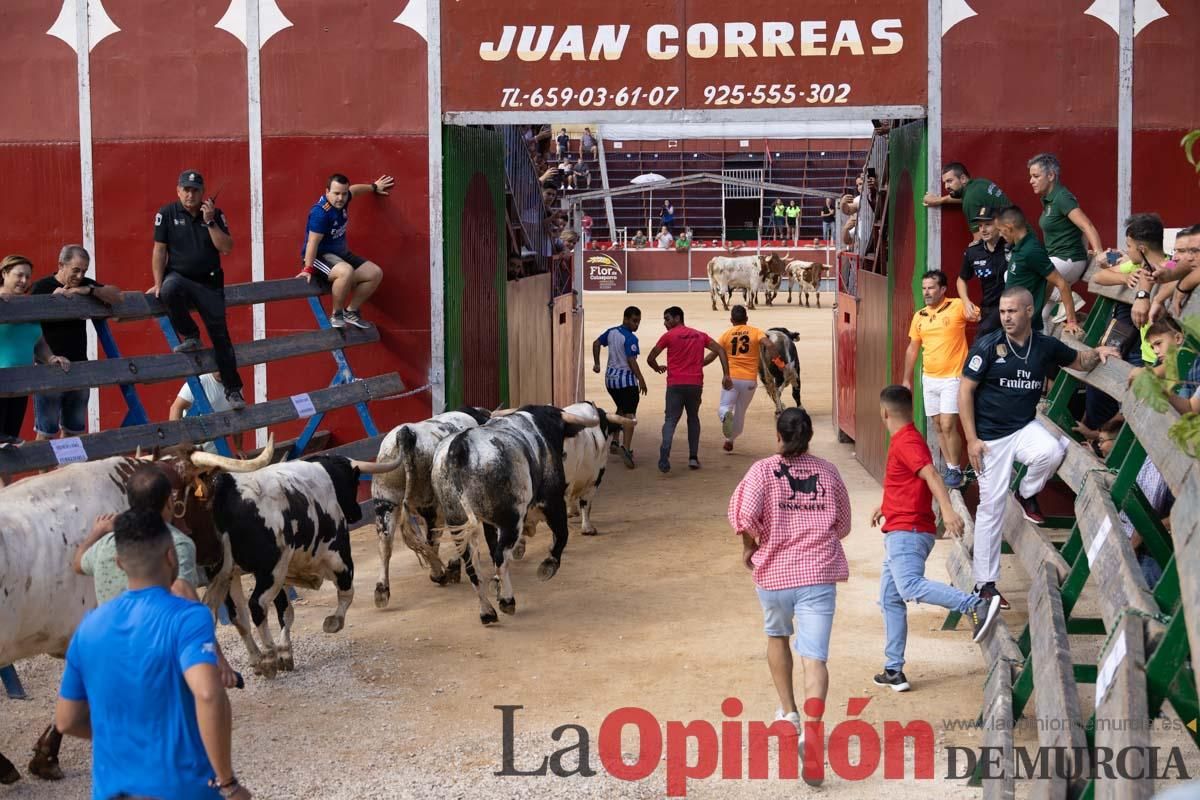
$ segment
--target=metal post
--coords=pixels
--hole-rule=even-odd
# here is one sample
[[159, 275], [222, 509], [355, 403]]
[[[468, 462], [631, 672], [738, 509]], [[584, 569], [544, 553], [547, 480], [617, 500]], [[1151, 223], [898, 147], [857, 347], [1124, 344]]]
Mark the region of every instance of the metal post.
[[[928, 0], [927, 52], [928, 56], [927, 89], [927, 147], [926, 190], [941, 194], [940, 173], [942, 155], [942, 39], [943, 35], [942, 12], [942, 0]], [[927, 245], [927, 270], [941, 270], [941, 234], [943, 213], [926, 211]]]
[[1134, 0], [1120, 0], [1119, 11], [1119, 39], [1117, 149], [1117, 178], [1116, 231], [1120, 232], [1131, 212], [1131, 192], [1132, 170], [1134, 37]]
[[615, 241], [616, 224], [612, 201], [609, 193], [609, 181], [606, 166], [606, 159], [604, 141], [604, 137], [598, 128], [596, 135], [598, 163], [601, 176], [602, 188], [605, 192], [604, 199], [610, 234], [610, 239]]

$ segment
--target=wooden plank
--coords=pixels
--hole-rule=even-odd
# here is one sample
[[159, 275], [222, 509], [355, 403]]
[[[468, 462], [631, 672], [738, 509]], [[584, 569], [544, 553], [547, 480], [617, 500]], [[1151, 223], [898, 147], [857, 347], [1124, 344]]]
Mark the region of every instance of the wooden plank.
[[[1095, 728], [1095, 742], [1097, 749], [1106, 748], [1109, 753], [1140, 752], [1143, 756], [1131, 756], [1128, 766], [1130, 774], [1149, 771], [1145, 757], [1151, 744], [1150, 737], [1145, 668], [1145, 650], [1141, 620], [1134, 616], [1125, 616], [1098, 661], [1100, 672], [1096, 689]], [[1114, 769], [1114, 777], [1095, 781], [1096, 800], [1147, 800], [1154, 795], [1153, 780], [1121, 779]]]
[[550, 403], [553, 398], [553, 372], [550, 305], [551, 277], [548, 273], [508, 282], [506, 289], [507, 313], [507, 327], [509, 338], [509, 407], [515, 407], [535, 403]]
[[1111, 485], [1114, 476], [1108, 472], [1103, 462], [1086, 446], [1074, 440], [1059, 428], [1057, 424], [1040, 412], [1036, 418], [1049, 432], [1067, 445], [1063, 462], [1058, 469], [1057, 474], [1071, 489], [1075, 494], [1079, 494], [1085, 480], [1089, 478], [1106, 486]]
[[[1200, 471], [1192, 470], [1176, 499], [1171, 515], [1171, 535], [1174, 543], [1176, 564], [1180, 582], [1181, 609], [1200, 609]], [[1193, 660], [1200, 652], [1200, 613], [1185, 613], [1184, 619]], [[1200, 693], [1200, 668], [1193, 671], [1198, 693]]]
[[1001, 778], [984, 778], [982, 782], [984, 800], [1013, 800], [1015, 796], [1015, 768], [1013, 746], [1012, 672], [1009, 666], [1001, 664], [991, 671], [985, 684], [983, 717], [984, 727], [984, 747], [989, 748], [988, 752], [1001, 752]]
[[[1029, 596], [1029, 620], [1031, 631], [1031, 656], [1033, 660], [1035, 701], [1039, 732], [1039, 746], [1067, 749], [1063, 759], [1074, 759], [1077, 754], [1086, 754], [1087, 747], [1062, 603], [1054, 571], [1048, 563], [1033, 573]], [[1069, 782], [1053, 775], [1049, 779], [1039, 780], [1034, 788], [1033, 797], [1063, 798], [1077, 796], [1082, 787], [1082, 781]]]
[[[1133, 368], [1129, 363], [1111, 357], [1104, 363], [1099, 365], [1089, 373], [1071, 369], [1064, 370], [1084, 383], [1099, 389], [1114, 398], [1119, 400], [1126, 395], [1129, 375]], [[1073, 338], [1068, 337], [1059, 339], [1064, 343], [1077, 350], [1089, 349], [1085, 344]]]
[[[1089, 480], [1077, 499], [1075, 507], [1085, 555], [1090, 568], [1092, 583], [1096, 588], [1102, 617], [1108, 630], [1112, 631], [1120, 619], [1123, 612], [1131, 608], [1148, 615], [1156, 615], [1159, 610], [1145, 582], [1131, 544], [1123, 529], [1118, 512], [1107, 489]], [[1146, 637], [1151, 650], [1165, 633], [1165, 625], [1154, 620], [1146, 620]]]
[[552, 309], [553, 363], [553, 404], [563, 408], [577, 401], [579, 383], [580, 353], [583, 309], [575, 307], [575, 299], [573, 295], [563, 295], [555, 298]]
[[366, 438], [325, 450], [305, 454], [302, 458], [307, 459], [320, 455], [335, 455], [357, 460], [374, 461], [378, 454], [381, 443], [388, 434], [384, 433], [372, 437]]
[[1126, 285], [1116, 286], [1099, 284], [1093, 280], [1089, 280], [1088, 285], [1088, 290], [1092, 295], [1106, 297], [1127, 304], [1131, 306], [1136, 297], [1136, 291], [1131, 289]]
[[[292, 448], [298, 441], [297, 437], [275, 442], [272, 463], [277, 463], [287, 459]], [[317, 449], [324, 447], [331, 437], [331, 432], [327, 430], [317, 430], [310, 439], [310, 447]], [[264, 448], [255, 448], [246, 452], [247, 458], [252, 458], [260, 454]]]
[[[206, 349], [191, 353], [151, 355], [73, 363], [68, 373], [56, 366], [30, 366], [9, 368], [3, 371], [4, 382], [0, 389], [0, 397], [10, 397], [120, 384], [145, 384], [213, 372], [217, 369], [213, 350]], [[238, 344], [234, 349], [240, 367], [379, 341], [379, 330], [373, 326], [365, 330], [352, 327], [320, 330]]]
[[[81, 437], [88, 459], [94, 460], [132, 452], [139, 446], [144, 450], [210, 440], [217, 437], [292, 420], [298, 418], [290, 398], [284, 398], [250, 406], [241, 412], [230, 411], [187, 417], [179, 421], [155, 423], [115, 429]], [[317, 412], [388, 397], [404, 391], [404, 386], [396, 372], [311, 392], [310, 397]], [[15, 473], [55, 466], [57, 462], [49, 441], [37, 441], [15, 448], [0, 449], [0, 473]]]
[[1155, 411], [1128, 392], [1122, 399], [1121, 407], [1123, 416], [1149, 457], [1161, 474], [1176, 498], [1183, 496], [1183, 488], [1187, 482], [1189, 474], [1199, 469], [1197, 461], [1183, 452], [1170, 440], [1168, 431], [1181, 417], [1174, 408], [1169, 408], [1164, 412]]
[[1007, 498], [1002, 524], [1003, 536], [1019, 559], [1025, 572], [1031, 576], [1039, 572], [1043, 564], [1049, 566], [1057, 576], [1056, 586], [1063, 582], [1071, 568], [1041, 530], [1026, 520], [1015, 498], [1010, 494]]
[[[163, 315], [166, 311], [160, 299], [142, 292], [128, 291], [122, 293], [121, 300], [111, 307], [90, 296], [38, 295], [12, 298], [7, 302], [0, 302], [0, 323], [75, 320], [85, 318], [131, 320]], [[226, 307], [250, 305], [274, 301], [313, 297], [328, 293], [328, 286], [321, 282], [308, 283], [298, 278], [289, 278], [228, 285], [225, 288]]]

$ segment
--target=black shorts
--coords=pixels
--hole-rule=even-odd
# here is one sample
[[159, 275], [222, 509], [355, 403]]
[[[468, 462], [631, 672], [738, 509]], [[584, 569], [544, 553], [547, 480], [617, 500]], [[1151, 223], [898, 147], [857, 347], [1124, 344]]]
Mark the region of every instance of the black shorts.
[[369, 260], [347, 251], [341, 254], [329, 252], [319, 254], [314, 260], [313, 265], [315, 271], [327, 277], [333, 268], [340, 263], [348, 263], [354, 270]]
[[636, 414], [637, 409], [640, 399], [640, 392], [637, 386], [617, 388], [606, 387], [609, 394], [616, 406], [616, 414], [623, 416], [631, 416]]

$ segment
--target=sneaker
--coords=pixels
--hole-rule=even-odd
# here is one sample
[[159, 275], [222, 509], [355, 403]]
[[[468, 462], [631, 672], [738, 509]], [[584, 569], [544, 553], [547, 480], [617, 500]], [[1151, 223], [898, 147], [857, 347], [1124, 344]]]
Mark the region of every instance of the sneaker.
[[658, 468], [662, 474], [669, 473], [671, 468], [669, 460], [666, 458], [660, 457], [658, 464]]
[[1016, 491], [1015, 496], [1022, 510], [1023, 516], [1030, 522], [1036, 525], [1044, 525], [1046, 521], [1045, 517], [1042, 513], [1036, 497], [1025, 498]]
[[973, 626], [973, 642], [978, 643], [987, 637], [1001, 608], [1003, 599], [999, 593], [994, 590], [994, 585], [992, 585], [993, 591], [985, 600], [981, 593], [979, 602], [966, 614]]
[[798, 710], [785, 714], [781, 708], [776, 710], [775, 721], [780, 721], [785, 720], [792, 723], [796, 728], [798, 740], [798, 747], [802, 755], [803, 752], [803, 725]]
[[964, 477], [963, 472], [959, 467], [949, 466], [943, 473], [943, 479], [945, 484], [948, 489], [960, 489], [964, 483]]
[[632, 450], [627, 448], [621, 448], [621, 455], [624, 465], [629, 469], [634, 469], [635, 467]]
[[722, 447], [725, 452], [732, 452], [733, 448], [733, 442], [728, 439], [727, 438], [724, 442]]
[[734, 415], [733, 411], [727, 411], [721, 416], [722, 432], [726, 440], [732, 440], [734, 424]]
[[236, 411], [240, 411], [246, 408], [246, 403], [241, 389], [226, 390], [225, 397], [232, 410]]
[[884, 671], [874, 676], [874, 684], [880, 686], [886, 686], [897, 692], [904, 692], [909, 691], [911, 687], [902, 670], [895, 671], [885, 668]]
[[330, 316], [329, 321], [332, 328], [340, 329], [345, 327], [345, 317], [343, 311], [334, 311]]
[[[1052, 321], [1057, 324], [1061, 324], [1066, 322], [1067, 316], [1065, 304], [1060, 301], [1053, 308], [1054, 311]], [[1085, 299], [1076, 292], [1072, 291], [1072, 299], [1075, 312], [1079, 311], [1086, 303]]]
[[697, 458], [694, 457], [689, 459], [688, 464], [689, 469], [694, 470], [699, 470], [701, 467], [700, 463]]
[[614, 440], [610, 442], [610, 454], [620, 454], [622, 448], [621, 447], [618, 441]]
[[203, 348], [200, 338], [195, 336], [185, 338], [177, 345], [173, 348], [172, 352], [177, 354], [197, 351]]
[[993, 597], [999, 598], [999, 610], [1011, 610], [1010, 604], [999, 592], [994, 583], [989, 582], [980, 587], [978, 593], [981, 599], [990, 602]]
[[362, 319], [360, 313], [356, 310], [346, 309], [343, 314], [344, 323], [363, 329], [368, 329], [371, 325]]
[[20, 447], [24, 442], [19, 438], [4, 434], [0, 434], [0, 448]]

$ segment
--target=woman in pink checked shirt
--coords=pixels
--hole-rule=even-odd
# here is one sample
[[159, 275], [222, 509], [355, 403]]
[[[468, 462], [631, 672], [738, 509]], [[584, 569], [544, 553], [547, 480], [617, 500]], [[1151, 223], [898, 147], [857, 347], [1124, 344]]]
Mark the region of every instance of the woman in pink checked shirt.
[[805, 699], [819, 699], [822, 710], [828, 689], [827, 657], [836, 597], [836, 583], [848, 580], [848, 565], [840, 540], [850, 532], [851, 514], [848, 494], [838, 470], [829, 462], [809, 454], [808, 449], [813, 433], [812, 420], [803, 408], [788, 408], [777, 418], [778, 455], [754, 463], [731, 496], [727, 518], [744, 543], [743, 562], [752, 573], [763, 610], [768, 646], [768, 661], [781, 706], [776, 718], [788, 720], [803, 730], [792, 684], [793, 661], [788, 642], [795, 631], [794, 649], [801, 659]]

